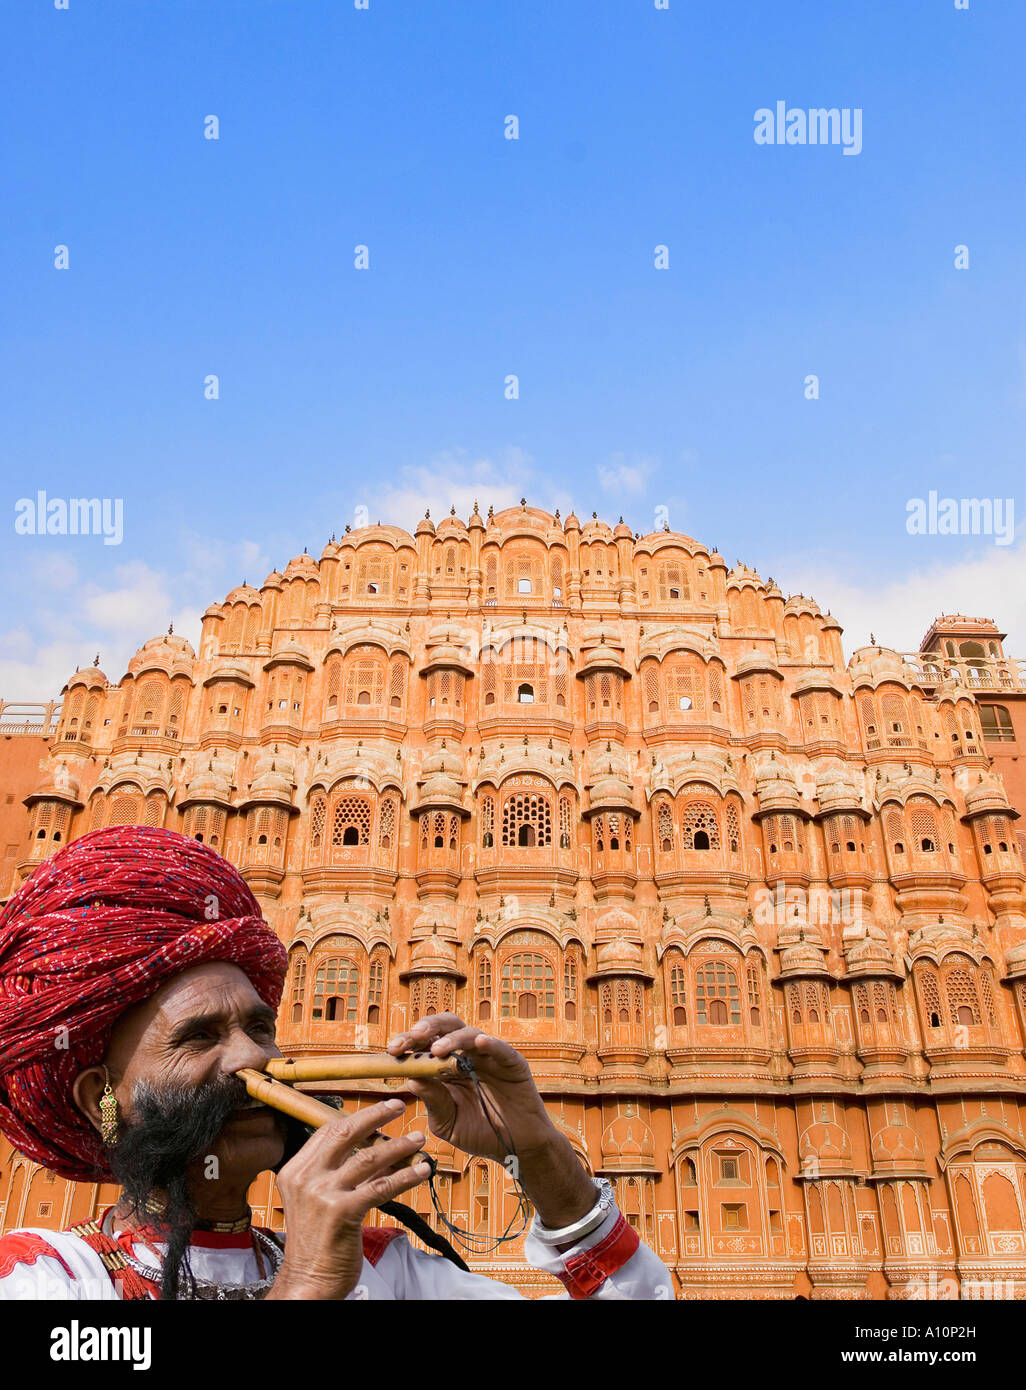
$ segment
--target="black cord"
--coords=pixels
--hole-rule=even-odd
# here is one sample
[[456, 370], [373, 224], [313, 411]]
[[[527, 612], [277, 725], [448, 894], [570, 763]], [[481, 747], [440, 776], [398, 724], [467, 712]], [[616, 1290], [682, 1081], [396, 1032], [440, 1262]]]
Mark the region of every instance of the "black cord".
[[[508, 1129], [502, 1134], [488, 1111], [493, 1110], [499, 1124], [505, 1129], [505, 1124], [499, 1111], [485, 1094], [470, 1058], [462, 1054], [455, 1054], [462, 1076], [473, 1085], [482, 1112], [506, 1157], [515, 1160], [512, 1169], [506, 1169], [512, 1178], [517, 1198], [517, 1208], [502, 1234], [493, 1240], [470, 1231], [461, 1230], [450, 1222], [441, 1209], [436, 1192], [433, 1172], [429, 1180], [429, 1191], [437, 1218], [465, 1250], [472, 1254], [488, 1254], [519, 1237], [526, 1229], [530, 1213], [530, 1207], [519, 1180], [518, 1160], [514, 1143]], [[512, 1229], [519, 1216], [521, 1224], [517, 1230]]]
[[[530, 1205], [520, 1184], [515, 1145], [499, 1111], [485, 1094], [470, 1058], [464, 1054], [453, 1054], [459, 1069], [460, 1078], [473, 1086], [484, 1116], [506, 1158], [515, 1160], [512, 1169], [505, 1169], [511, 1175], [517, 1197], [517, 1208], [502, 1234], [493, 1240], [459, 1228], [451, 1223], [441, 1209], [435, 1184], [436, 1166], [431, 1158], [432, 1171], [428, 1181], [429, 1194], [437, 1219], [470, 1254], [488, 1254], [518, 1238], [526, 1229], [530, 1213]], [[403, 1203], [392, 1200], [379, 1205], [377, 1209], [399, 1221], [427, 1245], [468, 1273], [469, 1268], [447, 1239], [429, 1225], [425, 1218]], [[316, 1130], [289, 1118], [286, 1153], [273, 1171], [278, 1172]], [[340, 1111], [344, 1103], [339, 1095], [324, 1095], [319, 1098]], [[519, 1216], [521, 1223], [517, 1231], [512, 1229]], [[495, 1119], [505, 1132], [500, 1132]]]
[[393, 1199], [379, 1205], [378, 1210], [392, 1217], [408, 1228], [426, 1244], [465, 1272], [470, 1272], [469, 1267], [449, 1242], [442, 1236], [435, 1232], [425, 1219], [410, 1207]]

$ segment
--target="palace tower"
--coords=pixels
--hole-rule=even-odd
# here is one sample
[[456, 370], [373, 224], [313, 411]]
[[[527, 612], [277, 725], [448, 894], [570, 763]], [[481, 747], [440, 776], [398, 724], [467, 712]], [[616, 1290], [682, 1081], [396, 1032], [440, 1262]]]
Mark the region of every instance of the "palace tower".
[[[1026, 686], [992, 622], [939, 618], [917, 654], [865, 647], [845, 663], [836, 619], [678, 532], [647, 534], [521, 506], [417, 527], [365, 526], [206, 609], [198, 652], [176, 633], [146, 641], [115, 684], [96, 666], [76, 671], [40, 727], [0, 708], [6, 804], [0, 807], [5, 900], [43, 858], [93, 827], [141, 822], [199, 837], [240, 867], [291, 955], [278, 1036], [286, 1055], [382, 1048], [392, 1034], [426, 1012], [453, 1010], [526, 1054], [553, 1118], [591, 1171], [611, 1178], [626, 1216], [672, 1270], [680, 1297], [834, 1298], [1026, 1295], [1026, 883], [1016, 821], [1016, 726]], [[112, 1190], [64, 1184], [0, 1146], [0, 1228], [70, 1225], [111, 1200]], [[506, 1172], [433, 1141], [441, 1205], [456, 1224], [498, 1237], [514, 1213]], [[470, 1263], [533, 1294], [559, 1286], [523, 1265], [522, 1238]], [[280, 1227], [280, 1200], [266, 1179], [253, 1196], [260, 1218]], [[361, 1083], [348, 1103], [382, 1094], [384, 1085]]]

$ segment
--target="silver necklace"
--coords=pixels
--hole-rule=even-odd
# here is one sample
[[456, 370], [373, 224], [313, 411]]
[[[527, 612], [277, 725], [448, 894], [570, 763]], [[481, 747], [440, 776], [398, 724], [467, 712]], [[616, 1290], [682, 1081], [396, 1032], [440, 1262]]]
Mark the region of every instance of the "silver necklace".
[[[276, 1241], [256, 1228], [252, 1228], [252, 1235], [261, 1247], [271, 1266], [271, 1274], [264, 1279], [250, 1283], [235, 1285], [191, 1278], [192, 1290], [186, 1297], [193, 1300], [240, 1301], [257, 1301], [263, 1299], [275, 1281], [283, 1259], [283, 1251]], [[143, 1262], [122, 1250], [123, 1258], [134, 1271], [151, 1282], [160, 1272], [158, 1267]]]

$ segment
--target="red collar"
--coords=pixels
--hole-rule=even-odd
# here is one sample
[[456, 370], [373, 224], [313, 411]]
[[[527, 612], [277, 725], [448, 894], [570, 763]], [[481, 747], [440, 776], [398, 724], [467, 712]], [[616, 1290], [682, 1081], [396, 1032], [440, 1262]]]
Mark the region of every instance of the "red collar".
[[[253, 1245], [252, 1227], [251, 1229], [237, 1234], [233, 1234], [194, 1230], [190, 1237], [190, 1246], [213, 1249], [251, 1249]], [[125, 1238], [139, 1237], [150, 1240], [163, 1241], [163, 1235], [153, 1227], [145, 1225], [120, 1231], [115, 1238], [120, 1242]], [[108, 1207], [100, 1217], [98, 1224], [102, 1226], [103, 1222], [113, 1207]]]

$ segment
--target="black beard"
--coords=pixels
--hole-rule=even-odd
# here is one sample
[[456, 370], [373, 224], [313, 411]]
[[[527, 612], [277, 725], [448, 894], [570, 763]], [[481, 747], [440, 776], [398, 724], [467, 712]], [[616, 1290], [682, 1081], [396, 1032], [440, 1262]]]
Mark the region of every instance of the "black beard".
[[[236, 1077], [225, 1077], [191, 1089], [140, 1081], [132, 1095], [133, 1119], [121, 1121], [116, 1144], [107, 1151], [110, 1168], [123, 1190], [123, 1204], [128, 1213], [158, 1229], [167, 1245], [161, 1277], [160, 1300], [173, 1300], [191, 1295], [195, 1287], [188, 1259], [188, 1247], [198, 1217], [189, 1189], [188, 1166], [208, 1156], [232, 1112], [249, 1099], [244, 1083]], [[146, 1203], [160, 1193], [165, 1205], [162, 1215], [147, 1211]]]

